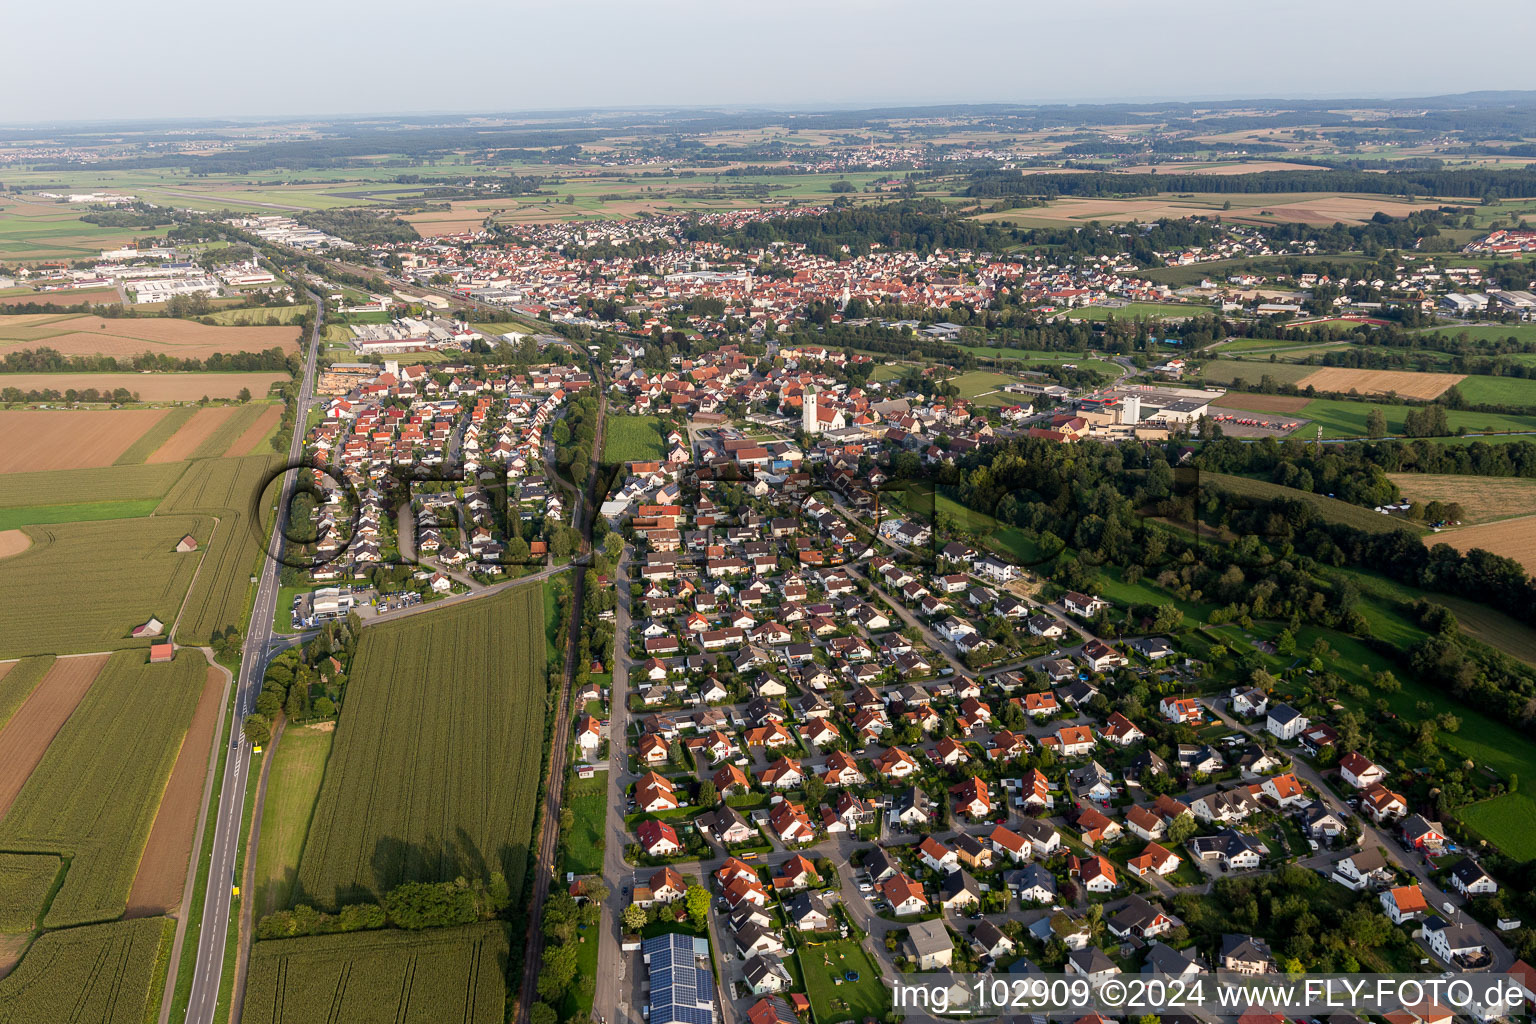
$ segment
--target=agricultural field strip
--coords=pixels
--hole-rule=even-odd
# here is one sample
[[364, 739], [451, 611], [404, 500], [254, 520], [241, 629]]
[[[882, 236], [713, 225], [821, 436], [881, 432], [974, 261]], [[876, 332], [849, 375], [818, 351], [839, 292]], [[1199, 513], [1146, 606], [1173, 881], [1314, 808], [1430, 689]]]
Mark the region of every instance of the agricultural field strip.
[[88, 1022], [92, 1024], [142, 1024], [157, 994], [152, 991], [158, 955], [174, 923], [166, 918], [145, 918], [46, 933], [36, 940], [13, 972], [0, 981], [0, 1024], [38, 1024], [42, 1022]]

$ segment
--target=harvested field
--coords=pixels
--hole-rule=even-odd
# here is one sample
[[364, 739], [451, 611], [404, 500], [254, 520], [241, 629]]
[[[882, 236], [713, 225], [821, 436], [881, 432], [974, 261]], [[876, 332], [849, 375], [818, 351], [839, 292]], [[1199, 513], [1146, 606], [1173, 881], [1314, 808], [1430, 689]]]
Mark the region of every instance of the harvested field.
[[230, 407], [235, 411], [192, 452], [192, 459], [214, 458], [224, 455], [235, 441], [260, 418], [267, 406], [260, 404], [250, 404]]
[[1372, 394], [1383, 395], [1394, 393], [1405, 398], [1432, 400], [1464, 379], [1464, 375], [1441, 373], [1425, 373], [1408, 371], [1357, 369], [1341, 367], [1329, 367], [1316, 370], [1296, 382], [1298, 388], [1312, 387], [1321, 392]]
[[106, 410], [84, 411], [43, 410], [2, 410], [0, 414], [0, 436], [7, 440], [0, 448], [0, 474], [31, 471], [109, 466], [141, 436], [166, 414], [166, 410]]
[[288, 374], [269, 372], [244, 373], [36, 373], [6, 374], [2, 382], [26, 392], [50, 389], [62, 394], [70, 390], [82, 391], [93, 388], [106, 395], [119, 388], [126, 389], [145, 402], [177, 401], [194, 402], [204, 396], [214, 399], [235, 399], [243, 387], [257, 398], [266, 396], [272, 384], [288, 380]]
[[251, 454], [264, 439], [275, 430], [280, 421], [283, 409], [281, 405], [272, 405], [263, 409], [260, 416], [235, 441], [225, 453], [226, 456], [235, 457]]
[[23, 531], [18, 529], [0, 530], [0, 558], [10, 557], [23, 552], [32, 545], [31, 538]]
[[129, 895], [127, 917], [153, 916], [175, 910], [182, 897], [212, 744], [216, 741], [224, 687], [224, 672], [210, 664], [207, 669], [205, 685], [165, 789]]
[[1311, 400], [1304, 396], [1229, 393], [1220, 400], [1219, 405], [1225, 408], [1260, 412], [1299, 413]]
[[1522, 565], [1528, 573], [1536, 573], [1536, 517], [1526, 516], [1480, 525], [1427, 534], [1424, 542], [1430, 546], [1440, 543], [1445, 543], [1464, 553], [1474, 548], [1480, 548], [1493, 554], [1513, 559]]
[[108, 654], [96, 654], [58, 659], [0, 733], [0, 818], [4, 816], [52, 741], [76, 707], [108, 659]]
[[100, 305], [120, 305], [121, 299], [116, 289], [70, 289], [57, 291], [28, 293], [0, 296], [0, 306], [15, 306], [35, 304], [71, 307], [83, 304]]
[[1064, 223], [1144, 221], [1195, 216], [1220, 216], [1223, 221], [1268, 224], [1291, 222], [1330, 225], [1336, 222], [1364, 223], [1380, 210], [1399, 218], [1415, 210], [1437, 208], [1439, 202], [1407, 201], [1384, 195], [1347, 195], [1320, 193], [1198, 193], [1121, 199], [1109, 198], [1063, 198], [1052, 200], [1045, 206], [979, 214], [977, 219], [1032, 226], [1056, 226]]
[[[296, 326], [212, 326], [189, 320], [143, 317], [108, 319], [92, 316], [78, 316], [67, 320], [26, 327], [12, 333], [24, 336], [7, 341], [0, 334], [0, 348], [47, 347], [67, 355], [100, 355], [129, 358], [148, 352], [182, 358], [205, 358], [217, 353], [258, 352], [276, 348], [286, 353], [297, 352], [300, 332]], [[28, 337], [44, 333], [45, 338], [38, 340]]]
[[169, 409], [165, 416], [139, 438], [115, 460], [114, 465], [119, 466], [142, 465], [151, 453], [156, 451], [189, 420], [199, 409], [194, 405], [181, 405]]
[[151, 464], [184, 461], [189, 457], [235, 413], [236, 406], [218, 406], [201, 409], [145, 461]]
[[1536, 514], [1536, 480], [1517, 477], [1485, 477], [1449, 474], [1389, 473], [1388, 477], [1409, 501], [1421, 503], [1433, 501], [1458, 503], [1464, 509], [1463, 524], [1469, 526], [1512, 517]]

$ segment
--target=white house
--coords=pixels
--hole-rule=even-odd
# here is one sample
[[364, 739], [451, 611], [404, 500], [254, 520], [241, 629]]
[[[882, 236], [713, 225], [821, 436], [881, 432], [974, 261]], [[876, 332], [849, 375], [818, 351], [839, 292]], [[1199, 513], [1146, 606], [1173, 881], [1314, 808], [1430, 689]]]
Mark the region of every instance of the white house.
[[1310, 726], [1309, 720], [1297, 710], [1285, 704], [1280, 704], [1268, 709], [1266, 720], [1266, 730], [1282, 741], [1290, 741], [1295, 739]]

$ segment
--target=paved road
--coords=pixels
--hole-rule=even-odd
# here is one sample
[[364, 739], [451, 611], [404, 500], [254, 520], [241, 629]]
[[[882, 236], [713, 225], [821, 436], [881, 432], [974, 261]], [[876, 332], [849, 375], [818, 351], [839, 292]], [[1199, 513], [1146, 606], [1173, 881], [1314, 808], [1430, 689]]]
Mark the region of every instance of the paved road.
[[[252, 709], [268, 659], [287, 643], [273, 636], [272, 627], [279, 588], [277, 576], [285, 522], [297, 475], [289, 473], [284, 479], [278, 506], [278, 519], [269, 542], [268, 557], [263, 562], [236, 683], [234, 742], [224, 775], [209, 868], [209, 877], [186, 1020], [192, 1024], [212, 1024], [215, 1016], [231, 916], [235, 866], [241, 838], [241, 822], [253, 750], [240, 731], [238, 722]], [[288, 455], [289, 463], [296, 463], [301, 454], [308, 408], [314, 397], [317, 359], [324, 318], [323, 298], [311, 293], [317, 312], [295, 417], [295, 428]], [[232, 1016], [238, 1020], [238, 1002]]]

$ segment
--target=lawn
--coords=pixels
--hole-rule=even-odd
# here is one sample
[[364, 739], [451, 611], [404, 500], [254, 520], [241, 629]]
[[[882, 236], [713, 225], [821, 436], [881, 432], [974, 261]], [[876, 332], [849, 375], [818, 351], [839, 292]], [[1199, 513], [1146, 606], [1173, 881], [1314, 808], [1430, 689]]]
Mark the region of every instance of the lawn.
[[604, 854], [604, 829], [607, 807], [608, 781], [606, 772], [599, 772], [591, 779], [571, 779], [565, 789], [564, 804], [573, 811], [573, 826], [564, 838], [564, 870], [578, 874], [599, 873], [602, 869]]
[[948, 381], [958, 389], [959, 398], [971, 400], [985, 393], [1000, 391], [1004, 385], [1016, 382], [1017, 378], [1011, 375], [987, 371], [970, 371], [954, 377]]
[[257, 918], [277, 910], [288, 908], [290, 895], [332, 743], [333, 730], [291, 725], [285, 729], [274, 753], [269, 776], [255, 867], [255, 914]]
[[[879, 979], [873, 963], [856, 941], [849, 939], [817, 943], [805, 942], [796, 953], [815, 1021], [820, 1024], [851, 1020], [860, 1021], [866, 1018], [883, 1019], [890, 1006], [889, 993]], [[845, 972], [856, 971], [859, 981], [852, 982], [845, 980]]]
[[330, 907], [373, 899], [404, 881], [440, 881], [504, 873], [512, 893], [521, 893], [529, 854], [543, 753], [547, 666], [540, 635], [542, 587], [527, 585], [424, 615], [372, 626], [363, 635], [353, 666], [334, 744], [301, 860], [294, 900]]
[[1192, 629], [1204, 624], [1216, 606], [1180, 599], [1144, 578], [1134, 583], [1126, 583], [1123, 578], [1123, 571], [1120, 567], [1105, 565], [1098, 573], [1097, 594], [1109, 601], [1119, 606], [1146, 605], [1159, 606], [1170, 603], [1178, 607], [1184, 617], [1183, 628]]
[[1464, 822], [1511, 857], [1524, 861], [1536, 860], [1536, 802], [1528, 793], [1516, 792], [1477, 802], [1460, 808], [1457, 813]]
[[1490, 405], [1521, 408], [1536, 408], [1536, 379], [1498, 376], [1470, 375], [1457, 385], [1457, 389], [1469, 404]]
[[1161, 318], [1183, 318], [1213, 314], [1217, 311], [1211, 305], [1186, 305], [1166, 303], [1132, 302], [1122, 307], [1090, 306], [1071, 310], [1066, 315], [1068, 319], [1100, 321], [1110, 319]]
[[605, 421], [603, 461], [610, 463], [659, 460], [666, 455], [665, 440], [662, 427], [663, 421], [657, 416], [609, 415]]

